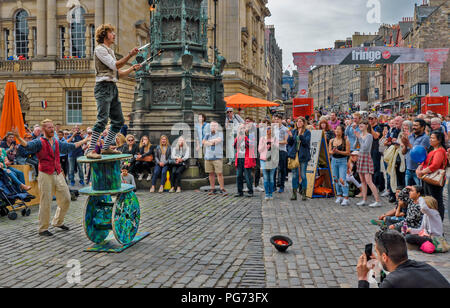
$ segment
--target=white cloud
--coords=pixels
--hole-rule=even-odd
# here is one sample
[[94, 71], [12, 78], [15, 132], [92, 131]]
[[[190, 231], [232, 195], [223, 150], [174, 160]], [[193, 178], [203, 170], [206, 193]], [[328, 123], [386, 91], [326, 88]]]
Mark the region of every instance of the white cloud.
[[[367, 20], [367, 14], [371, 8], [367, 7], [367, 0], [269, 0], [268, 6], [273, 16], [266, 18], [266, 23], [275, 25], [277, 43], [283, 50], [283, 68], [292, 65], [292, 52], [312, 51], [316, 49], [333, 47], [335, 40], [350, 38], [354, 32], [375, 33], [378, 29], [380, 24], [370, 24]], [[404, 17], [412, 17], [415, 3], [422, 0], [381, 0], [381, 23], [396, 23]]]

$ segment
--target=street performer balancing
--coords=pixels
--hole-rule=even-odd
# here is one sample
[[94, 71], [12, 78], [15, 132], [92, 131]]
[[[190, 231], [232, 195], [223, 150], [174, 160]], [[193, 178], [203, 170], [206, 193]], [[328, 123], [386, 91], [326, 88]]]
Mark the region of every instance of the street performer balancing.
[[51, 205], [54, 191], [56, 195], [56, 200], [58, 207], [51, 225], [66, 231], [70, 229], [64, 225], [64, 219], [70, 205], [71, 196], [60, 163], [60, 154], [67, 154], [84, 144], [88, 143], [89, 139], [87, 138], [76, 143], [70, 143], [58, 141], [54, 136], [54, 125], [52, 120], [47, 120], [42, 121], [41, 125], [43, 136], [35, 139], [33, 141], [27, 142], [21, 138], [16, 127], [12, 130], [15, 136], [22, 146], [30, 153], [36, 153], [39, 161], [38, 187], [40, 192], [39, 219], [39, 235], [44, 236], [52, 236], [53, 234], [49, 232]]
[[95, 34], [98, 45], [95, 49], [94, 55], [96, 72], [95, 96], [97, 104], [97, 120], [93, 130], [92, 136], [88, 152], [86, 156], [91, 159], [101, 159], [101, 155], [95, 152], [95, 149], [99, 138], [108, 123], [108, 119], [111, 118], [111, 126], [102, 149], [101, 154], [121, 154], [116, 150], [110, 149], [110, 145], [115, 141], [116, 134], [120, 132], [120, 130], [124, 124], [124, 118], [116, 84], [120, 77], [126, 77], [132, 72], [140, 69], [141, 65], [137, 64], [123, 71], [120, 70], [131, 58], [139, 53], [139, 49], [135, 48], [129, 52], [127, 56], [118, 61], [111, 47], [115, 42], [116, 36], [114, 27], [109, 24], [105, 24], [98, 27]]

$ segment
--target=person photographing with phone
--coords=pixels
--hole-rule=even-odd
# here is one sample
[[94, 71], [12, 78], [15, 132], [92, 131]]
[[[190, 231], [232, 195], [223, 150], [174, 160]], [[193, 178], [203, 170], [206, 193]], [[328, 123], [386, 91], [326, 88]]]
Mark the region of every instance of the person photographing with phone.
[[107, 124], [109, 119], [111, 120], [111, 126], [102, 149], [101, 154], [120, 154], [119, 151], [111, 149], [110, 146], [115, 139], [115, 137], [120, 131], [125, 122], [123, 116], [121, 104], [116, 83], [120, 77], [127, 77], [131, 72], [139, 70], [142, 65], [136, 64], [125, 70], [119, 70], [126, 65], [130, 59], [139, 53], [139, 49], [135, 48], [130, 51], [128, 55], [119, 60], [116, 59], [112, 46], [115, 42], [116, 37], [115, 28], [109, 24], [105, 24], [98, 27], [95, 34], [98, 45], [95, 49], [94, 55], [96, 72], [95, 96], [97, 103], [97, 122], [93, 128], [93, 132], [88, 152], [86, 156], [91, 159], [101, 159], [101, 155], [95, 152], [95, 148], [99, 139]]
[[[389, 272], [387, 276], [379, 285], [380, 288], [450, 288], [450, 285], [446, 278], [433, 267], [423, 262], [419, 262], [409, 259], [408, 256], [406, 241], [402, 234], [394, 230], [378, 231], [375, 236], [375, 251], [370, 254], [370, 245], [366, 245], [366, 250], [359, 258], [357, 266], [358, 288], [369, 288], [368, 275], [369, 271], [376, 265], [373, 261], [368, 267], [368, 261], [376, 259], [382, 266], [384, 271]], [[370, 255], [369, 260], [367, 255]]]

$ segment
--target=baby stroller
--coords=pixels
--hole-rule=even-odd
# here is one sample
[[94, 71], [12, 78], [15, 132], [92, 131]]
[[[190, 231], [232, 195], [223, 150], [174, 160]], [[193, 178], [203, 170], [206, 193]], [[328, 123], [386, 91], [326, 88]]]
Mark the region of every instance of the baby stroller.
[[[35, 199], [35, 196], [31, 195], [26, 192], [22, 192], [21, 189], [12, 183], [5, 170], [0, 169], [0, 217], [8, 216], [11, 221], [17, 219], [17, 213], [15, 212], [22, 208], [21, 212], [22, 216], [29, 216], [31, 213], [31, 209], [28, 208], [25, 202], [29, 202], [33, 199]], [[8, 207], [12, 208], [11, 213], [8, 208]], [[17, 200], [20, 200], [20, 202], [16, 204]]]

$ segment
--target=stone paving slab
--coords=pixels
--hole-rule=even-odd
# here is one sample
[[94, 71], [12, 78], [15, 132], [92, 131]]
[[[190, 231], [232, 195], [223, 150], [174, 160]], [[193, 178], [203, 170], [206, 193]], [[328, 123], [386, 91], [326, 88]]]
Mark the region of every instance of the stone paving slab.
[[[262, 229], [261, 204], [258, 198], [235, 199], [234, 197], [210, 196], [204, 193], [192, 192], [185, 192], [181, 194], [150, 194], [146, 192], [138, 192], [141, 208], [141, 231], [149, 231], [151, 235], [121, 254], [91, 253], [82, 251], [91, 244], [84, 234], [81, 222], [82, 213], [86, 197], [80, 197], [78, 201], [72, 203], [65, 223], [72, 228], [70, 232], [60, 232], [55, 230], [55, 236], [51, 238], [40, 238], [37, 233], [37, 221], [38, 209], [34, 208], [31, 217], [20, 217], [15, 221], [0, 217], [0, 230], [2, 237], [0, 244], [0, 287], [21, 287], [25, 286], [42, 287], [207, 287], [265, 287], [265, 275], [261, 237]], [[78, 260], [81, 265], [81, 285], [70, 285], [66, 278], [71, 268], [66, 267], [69, 260]]]
[[[379, 227], [369, 224], [370, 219], [376, 218], [394, 206], [383, 197], [383, 207], [379, 208], [360, 207], [355, 204], [361, 199], [352, 199], [351, 206], [343, 207], [335, 203], [333, 199], [310, 199], [306, 201], [290, 201], [291, 192], [289, 188], [287, 193], [281, 194], [276, 194], [274, 201], [264, 201], [262, 206], [264, 223], [263, 235], [265, 267], [267, 271], [267, 287], [323, 287], [344, 288], [357, 287], [356, 266], [358, 258], [364, 251], [365, 244], [374, 242], [374, 236]], [[450, 281], [450, 261], [448, 253], [428, 255], [421, 252], [409, 250], [409, 258], [426, 262], [437, 268], [446, 278]], [[290, 237], [294, 244], [288, 249], [287, 253], [279, 253], [270, 243], [270, 238], [274, 235], [284, 235]], [[444, 222], [444, 231], [449, 242], [450, 226], [447, 217]]]
[[[235, 186], [227, 186], [230, 196], [209, 196], [203, 192], [187, 191], [180, 194], [150, 194], [143, 190], [137, 193], [141, 206], [141, 230], [152, 233], [147, 238], [120, 254], [90, 253], [82, 251], [92, 243], [85, 236], [81, 221], [86, 197], [82, 197], [72, 203], [65, 222], [72, 228], [70, 232], [55, 231], [55, 236], [51, 238], [42, 238], [37, 235], [38, 224], [37, 220], [38, 210], [35, 206], [30, 217], [20, 217], [15, 221], [0, 217], [0, 287], [77, 287], [157, 288], [164, 287], [222, 288], [233, 287], [247, 288], [282, 287], [324, 287], [341, 288], [356, 287], [356, 261], [364, 249], [365, 244], [372, 241], [377, 228], [367, 222], [393, 206], [385, 202], [385, 207], [374, 209], [353, 205], [349, 207], [341, 207], [329, 199], [290, 202], [290, 190], [281, 195], [276, 194], [274, 202], [263, 201], [263, 194], [259, 193], [253, 198], [234, 198]], [[415, 251], [410, 253], [411, 258], [428, 262], [437, 268], [450, 280], [450, 264], [448, 254], [428, 255]], [[276, 234], [288, 235], [295, 243], [285, 254], [277, 252], [270, 243], [270, 237]], [[81, 284], [70, 284], [67, 279], [72, 269], [67, 263], [71, 260], [77, 260], [81, 266]], [[444, 231], [449, 235], [450, 227], [446, 218]]]

